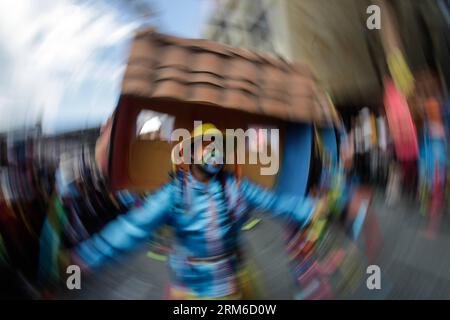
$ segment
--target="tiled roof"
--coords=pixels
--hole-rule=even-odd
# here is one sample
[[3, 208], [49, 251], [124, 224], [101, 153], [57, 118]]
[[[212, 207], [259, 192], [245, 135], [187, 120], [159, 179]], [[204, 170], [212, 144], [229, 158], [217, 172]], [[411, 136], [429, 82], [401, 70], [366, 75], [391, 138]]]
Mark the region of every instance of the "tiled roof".
[[147, 98], [162, 98], [177, 99], [187, 102], [198, 103], [239, 110], [255, 114], [260, 114], [289, 121], [325, 123], [331, 119], [335, 122], [336, 116], [324, 92], [320, 90], [313, 74], [305, 64], [297, 63], [289, 63], [284, 60], [268, 55], [240, 49], [201, 39], [186, 39], [160, 34], [151, 29], [137, 33], [132, 46], [122, 86], [122, 94]]

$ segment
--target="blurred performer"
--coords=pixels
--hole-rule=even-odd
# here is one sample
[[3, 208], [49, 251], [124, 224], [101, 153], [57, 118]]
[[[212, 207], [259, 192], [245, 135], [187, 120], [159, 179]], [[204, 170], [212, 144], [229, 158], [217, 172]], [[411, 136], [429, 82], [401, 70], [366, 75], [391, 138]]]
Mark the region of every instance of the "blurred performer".
[[70, 254], [70, 262], [78, 265], [86, 270], [94, 269], [124, 252], [133, 250], [144, 240], [151, 236], [157, 227], [166, 224], [173, 227], [175, 242], [169, 261], [173, 277], [168, 294], [169, 299], [205, 299], [226, 298], [230, 299], [249, 298], [242, 272], [243, 262], [241, 248], [240, 229], [247, 219], [251, 210], [267, 211], [278, 217], [298, 223], [301, 227], [305, 227], [315, 215], [322, 215], [325, 200], [277, 195], [250, 182], [246, 178], [240, 179], [239, 168], [234, 175], [223, 170], [225, 155], [207, 148], [211, 141], [205, 141], [205, 137], [222, 133], [211, 124], [204, 124], [195, 128], [191, 138], [183, 141], [178, 145], [185, 150], [188, 144], [202, 146], [196, 149], [192, 148], [191, 159], [203, 159], [199, 164], [183, 164], [175, 168], [171, 176], [171, 181], [147, 197], [142, 206], [135, 208], [106, 225], [101, 231], [79, 245]]
[[422, 193], [426, 193], [421, 198], [429, 198], [428, 210], [430, 220], [428, 230], [428, 235], [432, 237], [435, 235], [439, 226], [440, 218], [444, 204], [445, 188], [448, 163], [447, 154], [447, 143], [445, 129], [442, 119], [440, 105], [437, 99], [433, 98], [429, 98], [425, 103], [426, 111], [426, 119], [424, 127], [422, 147], [420, 160]]

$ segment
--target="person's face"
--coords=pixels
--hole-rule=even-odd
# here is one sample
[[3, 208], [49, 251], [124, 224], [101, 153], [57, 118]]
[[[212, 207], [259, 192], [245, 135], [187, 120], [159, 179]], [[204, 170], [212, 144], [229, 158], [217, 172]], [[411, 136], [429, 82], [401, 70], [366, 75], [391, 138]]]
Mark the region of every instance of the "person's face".
[[212, 174], [216, 173], [222, 169], [223, 165], [223, 158], [219, 150], [215, 149], [212, 141], [203, 141], [202, 144], [197, 147], [193, 146], [193, 156], [194, 164], [199, 164], [202, 168], [207, 170], [207, 172]]

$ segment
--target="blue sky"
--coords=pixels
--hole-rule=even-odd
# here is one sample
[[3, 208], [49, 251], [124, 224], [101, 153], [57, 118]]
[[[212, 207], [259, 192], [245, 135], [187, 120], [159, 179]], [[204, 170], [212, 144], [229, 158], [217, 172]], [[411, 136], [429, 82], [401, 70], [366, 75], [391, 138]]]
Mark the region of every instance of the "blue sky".
[[161, 31], [185, 37], [200, 37], [207, 13], [211, 10], [214, 2], [214, 0], [158, 0], [154, 1], [156, 9], [161, 13]]
[[[113, 112], [117, 102], [128, 49], [134, 31], [142, 22], [136, 17], [130, 18], [123, 9], [114, 9], [107, 0], [88, 1], [72, 0], [0, 0], [0, 67], [3, 71], [0, 75], [0, 131], [9, 130], [32, 125], [41, 119], [45, 133], [54, 133], [99, 125]], [[203, 27], [216, 0], [149, 0], [156, 12], [155, 18], [151, 21], [159, 31], [184, 37], [201, 37]]]

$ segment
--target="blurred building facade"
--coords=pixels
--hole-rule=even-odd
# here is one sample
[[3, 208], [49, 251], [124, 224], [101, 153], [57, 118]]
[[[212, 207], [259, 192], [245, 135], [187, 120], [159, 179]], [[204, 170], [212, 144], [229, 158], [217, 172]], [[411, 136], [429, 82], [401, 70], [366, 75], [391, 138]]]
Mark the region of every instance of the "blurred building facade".
[[287, 23], [283, 23], [286, 16], [285, 12], [287, 1], [271, 0], [241, 1], [231, 0], [217, 1], [216, 10], [212, 15], [206, 28], [204, 34], [206, 38], [233, 46], [258, 51], [264, 51], [287, 58], [291, 58], [292, 51], [289, 47]]
[[[326, 90], [330, 92], [337, 106], [378, 107], [382, 105], [383, 86], [384, 78], [389, 72], [386, 63], [386, 38], [392, 38], [392, 33], [398, 34], [400, 48], [404, 51], [408, 64], [414, 73], [431, 65], [439, 74], [444, 83], [448, 83], [449, 63], [445, 56], [449, 52], [448, 19], [446, 21], [446, 0], [429, 1], [344, 0], [335, 1], [323, 0], [256, 0], [252, 1], [222, 0], [217, 2], [216, 10], [212, 15], [204, 33], [206, 38], [231, 45], [258, 51], [266, 51], [290, 60], [298, 60], [309, 64]], [[369, 14], [366, 9], [373, 4], [381, 6], [382, 26], [380, 30], [369, 30], [366, 24]], [[383, 18], [388, 14], [393, 18], [389, 22]]]
[[22, 154], [18, 157], [31, 159], [34, 163], [39, 165], [56, 167], [62, 155], [67, 155], [72, 157], [80, 153], [83, 147], [86, 146], [93, 149], [100, 132], [100, 128], [98, 127], [73, 131], [52, 135], [44, 135], [39, 125], [35, 128], [24, 130], [18, 130], [5, 133], [0, 133], [0, 167], [7, 167], [13, 165], [17, 162], [17, 153]]
[[211, 18], [208, 26], [205, 31], [205, 37], [234, 46], [246, 48], [252, 50], [269, 52], [289, 60], [297, 60], [305, 62], [310, 65], [323, 86], [342, 104], [363, 104], [370, 101], [361, 101], [371, 93], [378, 93], [381, 87], [377, 71], [373, 65], [368, 41], [364, 29], [365, 1], [350, 0], [336, 1], [307, 0], [303, 1], [287, 0], [266, 0], [246, 1], [227, 0], [218, 2], [217, 9]]

